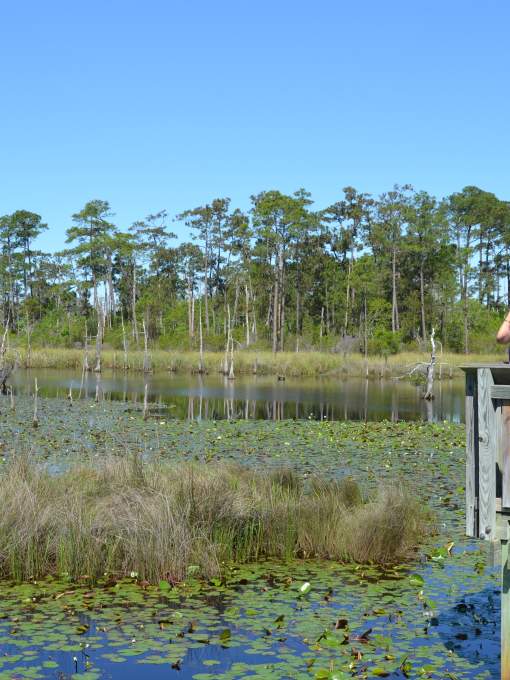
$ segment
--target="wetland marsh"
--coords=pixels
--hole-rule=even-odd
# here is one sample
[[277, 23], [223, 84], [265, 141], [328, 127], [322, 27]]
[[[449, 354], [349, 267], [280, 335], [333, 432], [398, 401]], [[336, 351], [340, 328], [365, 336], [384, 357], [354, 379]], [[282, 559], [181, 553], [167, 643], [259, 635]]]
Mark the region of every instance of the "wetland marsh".
[[239, 464], [257, 470], [289, 469], [306, 478], [318, 475], [335, 480], [351, 475], [368, 495], [382, 483], [405, 487], [435, 514], [438, 534], [423, 538], [418, 555], [393, 566], [296, 559], [268, 559], [246, 564], [227, 563], [219, 575], [205, 578], [192, 567], [182, 581], [147, 582], [138, 574], [106, 574], [93, 584], [88, 573], [80, 579], [65, 573], [20, 582], [4, 581], [1, 587], [0, 633], [0, 678], [107, 678], [170, 677], [203, 680], [226, 678], [322, 679], [387, 677], [392, 678], [496, 678], [499, 671], [499, 601], [497, 573], [487, 567], [483, 546], [464, 537], [464, 427], [456, 423], [332, 421], [188, 420], [172, 418], [155, 404], [144, 422], [139, 403], [115, 401], [73, 400], [39, 397], [39, 428], [31, 428], [32, 398], [18, 393], [13, 413], [6, 396], [0, 403], [0, 437], [3, 465], [6, 469], [14, 456], [24, 455], [58, 474], [114, 456], [138, 456], [141, 460], [176, 465], [191, 461], [201, 465]]

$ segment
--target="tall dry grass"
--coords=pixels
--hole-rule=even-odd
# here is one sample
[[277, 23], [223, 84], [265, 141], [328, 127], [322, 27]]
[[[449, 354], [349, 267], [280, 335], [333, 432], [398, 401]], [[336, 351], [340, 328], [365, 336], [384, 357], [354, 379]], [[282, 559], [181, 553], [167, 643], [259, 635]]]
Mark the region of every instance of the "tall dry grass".
[[[385, 358], [376, 356], [369, 357], [367, 363], [359, 353], [344, 354], [323, 352], [281, 352], [274, 354], [268, 351], [242, 350], [235, 353], [235, 374], [249, 374], [255, 371], [261, 375], [280, 375], [288, 377], [338, 375], [350, 376], [389, 377], [403, 375], [420, 362], [429, 362], [428, 353], [404, 352]], [[58, 348], [32, 349], [29, 362], [25, 350], [19, 349], [20, 362], [23, 367], [29, 365], [34, 368], [67, 368], [81, 370], [83, 363], [83, 350]], [[199, 363], [198, 352], [166, 350], [155, 350], [150, 353], [152, 369], [157, 372], [172, 371], [183, 373], [197, 372]], [[436, 377], [440, 379], [460, 375], [459, 366], [468, 363], [483, 363], [503, 360], [503, 355], [467, 355], [446, 353], [437, 357]], [[124, 362], [122, 352], [106, 349], [102, 352], [102, 364], [105, 369], [123, 370]], [[212, 374], [220, 372], [223, 366], [224, 352], [205, 352], [204, 357], [205, 370]], [[142, 351], [131, 351], [128, 355], [129, 371], [143, 371], [144, 357]]]
[[221, 573], [224, 563], [254, 561], [267, 558], [317, 558], [380, 564], [396, 563], [410, 556], [430, 528], [430, 516], [415, 499], [399, 487], [381, 489], [373, 499], [364, 500], [354, 480], [330, 481], [319, 479], [305, 482], [291, 471], [257, 472], [236, 466], [146, 463], [137, 458], [113, 458], [100, 462], [97, 467], [77, 466], [57, 476], [37, 466], [27, 457], [22, 456], [7, 464], [0, 478], [0, 577], [22, 580], [65, 573], [74, 578], [87, 577], [93, 580], [107, 573], [121, 576], [134, 572], [151, 582], [183, 579], [191, 566], [205, 577]]

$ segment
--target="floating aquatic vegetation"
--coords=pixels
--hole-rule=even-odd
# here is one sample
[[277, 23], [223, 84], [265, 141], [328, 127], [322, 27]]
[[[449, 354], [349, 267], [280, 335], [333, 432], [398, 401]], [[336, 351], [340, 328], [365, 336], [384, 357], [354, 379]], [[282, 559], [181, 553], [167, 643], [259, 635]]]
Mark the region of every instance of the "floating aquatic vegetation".
[[[456, 424], [288, 422], [185, 422], [163, 419], [143, 421], [139, 412], [126, 412], [123, 404], [96, 404], [74, 401], [72, 408], [56, 400], [40, 399], [40, 426], [35, 432], [30, 426], [31, 404], [20, 398], [12, 415], [6, 401], [0, 421], [0, 439], [6, 467], [13, 456], [27, 450], [52, 470], [61, 472], [80, 462], [85, 466], [110, 455], [123, 456], [136, 450], [143, 459], [163, 462], [200, 461], [214, 466], [227, 462], [267, 471], [284, 469], [288, 486], [295, 484], [289, 469], [308, 484], [314, 476], [358, 479], [368, 494], [391, 480], [403, 481], [436, 512], [441, 535], [425, 539], [422, 558], [396, 568], [338, 564], [314, 560], [267, 561], [224, 569], [222, 575], [204, 579], [192, 562], [184, 580], [174, 585], [167, 580], [148, 586], [134, 568], [125, 579], [110, 575], [92, 586], [64, 575], [49, 580], [0, 586], [0, 679], [73, 677], [76, 671], [86, 679], [174, 678], [203, 680], [252, 678], [278, 680], [328, 678], [419, 678], [472, 680], [499, 678], [499, 574], [486, 566], [484, 545], [464, 538], [464, 428]], [[302, 595], [299, 590], [309, 582], [310, 590]]]

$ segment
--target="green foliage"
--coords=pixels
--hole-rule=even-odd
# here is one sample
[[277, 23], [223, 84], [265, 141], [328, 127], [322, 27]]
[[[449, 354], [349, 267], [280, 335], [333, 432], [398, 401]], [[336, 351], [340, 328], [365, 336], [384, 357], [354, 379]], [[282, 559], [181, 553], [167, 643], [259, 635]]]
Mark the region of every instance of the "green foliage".
[[377, 327], [374, 332], [372, 337], [369, 342], [369, 353], [378, 355], [387, 356], [393, 354], [397, 354], [401, 348], [401, 333], [393, 333], [385, 328]]
[[1, 321], [19, 336], [31, 329], [35, 345], [71, 346], [83, 341], [85, 318], [91, 335], [96, 335], [99, 322], [106, 344], [118, 350], [123, 346], [122, 321], [138, 348], [144, 322], [151, 348], [198, 349], [202, 321], [204, 350], [223, 351], [231, 335], [235, 349], [249, 347], [280, 352], [301, 349], [330, 351], [349, 344], [375, 355], [396, 353], [399, 347], [425, 349], [432, 327], [444, 351], [493, 351], [497, 321], [509, 299], [507, 272], [510, 268], [510, 205], [490, 193], [471, 185], [441, 201], [408, 185], [396, 185], [376, 198], [346, 186], [340, 199], [322, 210], [315, 209], [310, 194], [302, 188], [288, 195], [273, 189], [252, 195], [249, 215], [231, 206], [230, 198], [218, 198], [177, 215], [193, 241], [172, 245], [175, 235], [169, 229], [170, 217], [165, 209], [150, 215], [123, 231], [115, 224], [108, 201], [93, 199], [71, 217], [66, 250], [52, 255], [35, 250], [33, 241], [46, 227], [39, 215], [22, 210], [0, 217], [0, 279]]

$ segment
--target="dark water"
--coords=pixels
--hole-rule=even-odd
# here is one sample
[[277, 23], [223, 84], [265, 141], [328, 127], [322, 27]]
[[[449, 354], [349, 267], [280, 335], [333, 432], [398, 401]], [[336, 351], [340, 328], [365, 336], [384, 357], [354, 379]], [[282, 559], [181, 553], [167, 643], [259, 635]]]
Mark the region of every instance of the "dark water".
[[212, 419], [235, 418], [279, 420], [293, 418], [299, 419], [360, 420], [448, 420], [460, 423], [464, 417], [464, 391], [462, 378], [435, 382], [435, 400], [427, 402], [422, 399], [423, 388], [407, 381], [328, 378], [288, 379], [283, 382], [272, 376], [241, 376], [232, 381], [218, 375], [198, 376], [163, 373], [148, 376], [107, 371], [100, 375], [86, 374], [83, 383], [81, 373], [68, 370], [42, 370], [18, 371], [12, 381], [16, 392], [25, 394], [32, 391], [36, 376], [41, 396], [65, 397], [72, 388], [73, 398], [95, 398], [139, 402], [143, 401], [146, 383], [149, 402], [160, 404], [161, 413], [174, 418]]

